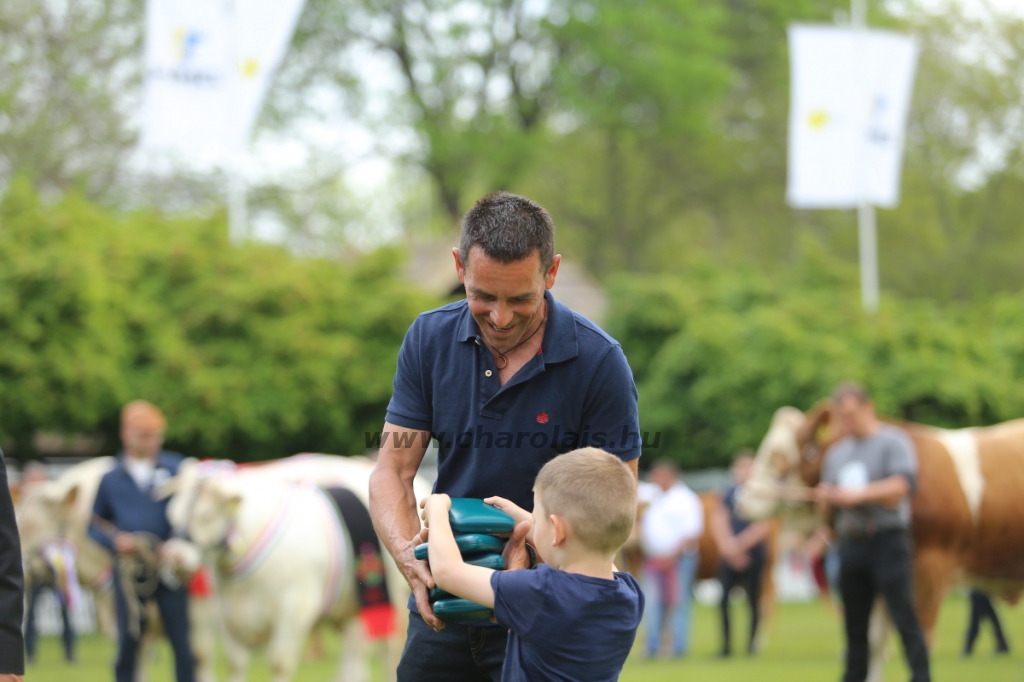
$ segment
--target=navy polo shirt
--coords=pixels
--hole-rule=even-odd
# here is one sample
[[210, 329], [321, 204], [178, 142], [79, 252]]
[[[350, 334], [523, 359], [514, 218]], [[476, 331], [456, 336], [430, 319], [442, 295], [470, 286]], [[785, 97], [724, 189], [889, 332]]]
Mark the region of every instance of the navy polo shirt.
[[541, 351], [524, 365], [505, 385], [500, 387], [497, 368], [465, 300], [420, 314], [409, 329], [399, 354], [393, 394], [385, 416], [388, 423], [429, 432], [438, 442], [438, 478], [433, 490], [455, 497], [483, 498], [495, 495], [505, 497], [526, 510], [533, 510], [533, 482], [543, 465], [558, 455], [580, 447], [595, 446], [617, 455], [626, 462], [641, 456], [636, 386], [621, 346], [594, 323], [557, 302], [547, 290], [548, 318]]

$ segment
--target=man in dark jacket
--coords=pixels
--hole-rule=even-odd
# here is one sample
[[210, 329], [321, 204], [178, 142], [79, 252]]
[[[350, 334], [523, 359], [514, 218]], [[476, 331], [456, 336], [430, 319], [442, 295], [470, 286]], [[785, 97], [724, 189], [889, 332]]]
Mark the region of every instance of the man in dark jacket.
[[20, 541], [10, 491], [7, 480], [6, 467], [2, 451], [0, 451], [0, 682], [21, 682], [24, 671], [24, 643], [22, 631], [24, 600], [24, 584]]
[[[150, 538], [159, 554], [159, 544], [171, 537], [171, 528], [166, 517], [167, 498], [159, 501], [153, 498], [153, 489], [176, 474], [183, 457], [178, 454], [161, 450], [166, 422], [158, 408], [145, 401], [135, 401], [125, 406], [121, 416], [121, 435], [124, 448], [118, 457], [118, 465], [102, 479], [95, 499], [93, 520], [89, 529], [90, 537], [115, 555], [116, 576], [114, 583], [119, 639], [115, 676], [117, 682], [133, 682], [140, 639], [145, 629], [145, 600], [151, 598], [156, 601], [169, 640], [174, 651], [177, 682], [194, 682], [195, 664], [189, 641], [188, 602], [187, 589], [179, 585], [169, 586], [162, 582], [151, 563], [153, 547], [146, 547], [145, 538]], [[122, 569], [131, 564], [147, 576], [140, 584], [137, 574], [129, 575]]]

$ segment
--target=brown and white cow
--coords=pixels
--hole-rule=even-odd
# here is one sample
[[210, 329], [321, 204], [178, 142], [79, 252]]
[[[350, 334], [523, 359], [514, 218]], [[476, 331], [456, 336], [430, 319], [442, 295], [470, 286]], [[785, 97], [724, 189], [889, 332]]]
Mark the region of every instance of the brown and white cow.
[[[950, 430], [906, 422], [886, 421], [904, 430], [915, 444], [918, 460], [917, 490], [912, 500], [912, 523], [915, 607], [930, 644], [942, 599], [952, 585], [966, 581], [1016, 603], [1024, 586], [1024, 486], [1024, 419], [987, 427]], [[805, 415], [791, 406], [778, 410], [758, 450], [751, 478], [737, 499], [741, 513], [754, 519], [779, 514], [788, 505], [781, 499], [799, 496], [799, 489], [818, 485], [825, 453], [836, 437], [829, 430], [830, 404], [823, 400]]]

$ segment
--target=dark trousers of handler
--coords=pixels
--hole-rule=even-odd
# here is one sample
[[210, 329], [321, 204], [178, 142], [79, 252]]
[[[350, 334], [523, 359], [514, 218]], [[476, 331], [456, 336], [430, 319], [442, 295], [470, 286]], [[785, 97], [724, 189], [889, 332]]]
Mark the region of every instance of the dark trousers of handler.
[[1009, 651], [1009, 646], [993, 603], [988, 595], [976, 589], [971, 589], [970, 595], [971, 608], [969, 625], [966, 636], [963, 653], [966, 657], [972, 654], [975, 642], [979, 634], [982, 621], [987, 619], [991, 622], [996, 642], [996, 653], [1005, 653]]
[[[195, 663], [189, 639], [188, 594], [186, 587], [172, 590], [161, 583], [150, 599], [155, 600], [168, 639], [174, 653], [176, 682], [195, 682]], [[119, 579], [114, 580], [116, 613], [119, 636], [119, 645], [115, 668], [115, 682], [134, 682], [138, 659], [140, 638], [133, 636], [130, 627], [130, 614], [127, 599], [138, 599], [133, 595], [126, 598], [121, 588]], [[138, 600], [138, 612], [140, 620], [139, 634], [146, 633], [146, 604]]]
[[65, 658], [69, 662], [75, 660], [74, 652], [75, 646], [75, 631], [70, 618], [67, 600], [61, 590], [50, 585], [33, 585], [30, 591], [27, 605], [25, 625], [25, 648], [28, 661], [34, 662], [36, 653], [38, 636], [36, 622], [38, 598], [44, 590], [51, 590], [57, 600], [60, 610], [63, 626], [62, 636], [64, 648]]
[[720, 603], [723, 642], [721, 652], [721, 656], [729, 656], [731, 652], [730, 594], [734, 587], [739, 586], [745, 590], [751, 614], [749, 636], [746, 649], [748, 654], [756, 653], [756, 637], [760, 613], [760, 590], [765, 561], [764, 551], [751, 552], [751, 561], [743, 571], [737, 571], [723, 561], [719, 570], [719, 578], [723, 591]]
[[847, 636], [847, 661], [844, 682], [863, 682], [867, 677], [870, 651], [868, 639], [869, 619], [877, 596], [883, 596], [891, 619], [899, 633], [913, 682], [930, 682], [929, 656], [922, 629], [916, 615], [913, 602], [911, 539], [908, 530], [890, 529], [862, 537], [843, 537], [840, 546], [840, 589], [845, 609], [845, 624]]
[[477, 626], [449, 623], [439, 632], [435, 632], [418, 613], [410, 612], [408, 636], [397, 672], [397, 682], [500, 682], [507, 644], [507, 628], [492, 625]]

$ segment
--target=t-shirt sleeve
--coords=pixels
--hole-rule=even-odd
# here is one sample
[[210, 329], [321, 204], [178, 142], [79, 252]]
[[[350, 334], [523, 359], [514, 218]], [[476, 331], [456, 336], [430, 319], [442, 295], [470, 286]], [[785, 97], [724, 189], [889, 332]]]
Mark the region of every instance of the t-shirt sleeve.
[[524, 638], [531, 629], [544, 608], [549, 568], [539, 568], [508, 571], [495, 571], [491, 577], [491, 584], [494, 591], [495, 604], [494, 609], [496, 621]]
[[431, 432], [433, 422], [432, 405], [427, 395], [423, 374], [425, 369], [422, 359], [423, 336], [421, 318], [417, 318], [406, 334], [398, 356], [397, 366], [393, 384], [393, 394], [386, 412], [386, 421], [399, 426]]
[[835, 485], [838, 481], [838, 476], [836, 464], [839, 444], [836, 444], [827, 450], [824, 456], [824, 460], [822, 465], [821, 482]]
[[915, 449], [911, 440], [905, 433], [900, 431], [895, 433], [887, 448], [885, 464], [886, 477], [898, 475], [902, 475], [907, 478], [911, 495], [916, 491], [917, 475], [917, 459]]
[[618, 456], [625, 462], [641, 456], [641, 438], [637, 404], [638, 396], [632, 373], [621, 347], [617, 343], [599, 364], [585, 400], [581, 426], [591, 432], [590, 444]]

